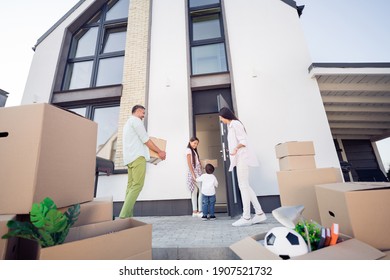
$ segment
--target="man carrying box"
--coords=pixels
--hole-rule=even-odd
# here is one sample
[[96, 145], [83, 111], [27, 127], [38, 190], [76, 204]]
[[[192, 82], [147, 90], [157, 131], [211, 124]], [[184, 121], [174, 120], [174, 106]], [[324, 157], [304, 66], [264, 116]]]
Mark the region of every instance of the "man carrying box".
[[163, 161], [166, 157], [166, 153], [157, 147], [156, 145], [149, 137], [142, 121], [145, 116], [145, 108], [141, 105], [135, 105], [132, 109], [132, 114], [127, 121], [123, 129], [123, 155], [124, 163], [128, 168], [128, 180], [125, 199], [119, 217], [122, 218], [132, 217], [135, 203], [143, 187], [146, 173], [146, 163], [150, 158], [149, 149], [154, 150]]

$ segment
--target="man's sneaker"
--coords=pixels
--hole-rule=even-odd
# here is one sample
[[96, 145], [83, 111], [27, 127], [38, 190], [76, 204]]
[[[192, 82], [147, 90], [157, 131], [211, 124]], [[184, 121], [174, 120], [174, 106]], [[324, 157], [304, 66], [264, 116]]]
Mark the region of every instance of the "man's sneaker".
[[207, 216], [204, 215], [201, 217], [203, 221], [207, 221]]
[[267, 218], [265, 214], [266, 213], [261, 213], [263, 214], [255, 214], [255, 215], [252, 219], [252, 223], [255, 224], [260, 223], [266, 220]]
[[233, 223], [232, 222], [232, 226], [237, 227], [245, 226], [249, 226], [252, 225], [252, 221], [253, 220], [249, 219], [248, 220], [242, 217], [240, 219]]
[[216, 217], [213, 215], [212, 215], [208, 218], [211, 220], [216, 220]]

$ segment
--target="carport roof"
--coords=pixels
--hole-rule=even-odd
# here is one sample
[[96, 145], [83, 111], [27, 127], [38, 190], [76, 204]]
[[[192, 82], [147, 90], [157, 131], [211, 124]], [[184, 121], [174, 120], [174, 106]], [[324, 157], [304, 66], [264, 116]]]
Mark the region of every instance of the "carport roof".
[[390, 63], [313, 63], [309, 68], [309, 73], [312, 78], [316, 78], [332, 133], [334, 138], [351, 139], [369, 139], [372, 141], [376, 141], [384, 139], [390, 136]]

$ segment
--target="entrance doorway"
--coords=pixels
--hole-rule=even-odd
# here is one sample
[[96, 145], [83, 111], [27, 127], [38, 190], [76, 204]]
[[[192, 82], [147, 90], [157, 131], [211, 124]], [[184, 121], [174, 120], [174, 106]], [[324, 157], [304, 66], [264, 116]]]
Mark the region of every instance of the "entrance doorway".
[[242, 212], [242, 204], [236, 177], [234, 172], [229, 172], [230, 160], [227, 149], [228, 145], [227, 140], [227, 127], [219, 121], [219, 107], [226, 107], [232, 108], [231, 88], [224, 88], [222, 89], [212, 89], [192, 92], [193, 114], [194, 134], [199, 138], [200, 142], [198, 148], [200, 159], [207, 159], [216, 161], [216, 166], [215, 174], [219, 182], [219, 186], [216, 194], [217, 202], [216, 209], [219, 213], [224, 212], [233, 217]]
[[214, 174], [217, 179], [219, 184], [216, 190], [216, 204], [215, 211], [218, 213], [227, 213], [227, 195], [225, 173], [223, 160], [221, 154], [222, 147], [220, 139], [219, 117], [217, 113], [211, 114], [195, 115], [195, 119], [196, 135], [200, 139], [200, 143], [198, 147], [198, 152], [201, 160], [209, 160], [216, 163], [215, 168]]

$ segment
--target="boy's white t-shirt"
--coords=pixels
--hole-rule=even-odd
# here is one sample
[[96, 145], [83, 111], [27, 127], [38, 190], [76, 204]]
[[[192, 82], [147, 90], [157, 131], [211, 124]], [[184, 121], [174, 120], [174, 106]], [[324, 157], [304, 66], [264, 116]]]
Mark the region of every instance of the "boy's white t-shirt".
[[213, 174], [209, 174], [205, 173], [206, 174], [203, 174], [197, 178], [196, 177], [196, 181], [202, 183], [201, 188], [201, 193], [204, 195], [208, 196], [215, 195], [216, 191], [215, 190], [216, 187], [218, 187], [218, 183], [217, 179]]

